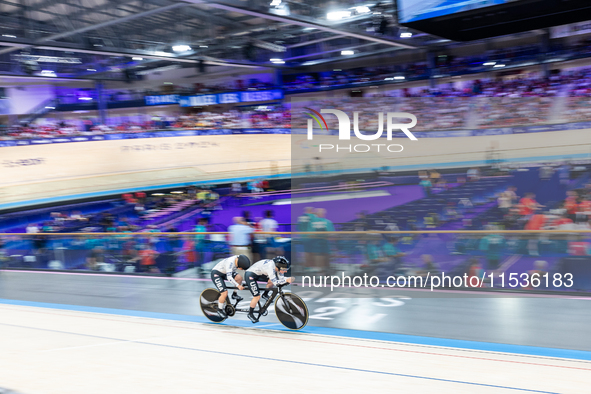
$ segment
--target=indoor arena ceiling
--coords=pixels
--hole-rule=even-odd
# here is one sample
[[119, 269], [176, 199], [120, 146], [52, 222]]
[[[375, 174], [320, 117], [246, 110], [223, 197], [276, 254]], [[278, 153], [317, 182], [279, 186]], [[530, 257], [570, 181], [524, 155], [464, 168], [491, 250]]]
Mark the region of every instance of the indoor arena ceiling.
[[442, 41], [436, 37], [409, 32], [397, 26], [392, 0], [378, 3], [345, 2], [309, 0], [229, 0], [212, 2], [200, 0], [173, 1], [165, 0], [0, 0], [0, 75], [38, 75], [41, 71], [51, 76], [93, 79], [125, 79], [126, 73], [139, 74], [176, 67], [205, 67], [214, 66], [295, 68], [424, 47]]

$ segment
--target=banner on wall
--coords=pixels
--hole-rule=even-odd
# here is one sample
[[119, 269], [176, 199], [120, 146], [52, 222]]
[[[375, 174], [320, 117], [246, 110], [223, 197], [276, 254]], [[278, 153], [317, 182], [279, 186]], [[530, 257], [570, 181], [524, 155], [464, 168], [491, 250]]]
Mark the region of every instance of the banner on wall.
[[145, 96], [145, 104], [148, 106], [178, 104], [183, 107], [200, 106], [206, 106], [220, 104], [230, 104], [256, 102], [280, 100], [284, 98], [283, 91], [279, 89], [273, 90], [250, 91], [240, 92], [235, 92], [215, 94], [207, 94], [190, 96], [170, 95], [159, 95]]
[[[0, 147], [7, 147], [61, 143], [132, 139], [176, 137], [188, 136], [211, 135], [256, 134], [307, 134], [305, 129], [266, 128], [262, 129], [251, 128], [245, 129], [219, 129], [197, 130], [180, 130], [134, 133], [125, 133], [90, 136], [63, 137], [23, 140], [0, 140]], [[482, 136], [505, 135], [570, 130], [591, 129], [591, 121], [565, 124], [506, 128], [499, 128], [468, 130], [426, 131], [413, 133], [418, 138], [440, 138], [459, 137]], [[403, 132], [392, 134], [394, 138], [405, 138]], [[338, 131], [333, 130], [331, 134], [337, 135]]]
[[179, 101], [179, 95], [155, 95], [153, 96], [145, 96], [145, 103], [147, 106], [156, 105], [162, 105], [177, 104]]
[[[178, 104], [183, 107], [198, 106], [204, 106], [220, 104], [231, 104], [255, 102], [272, 101], [280, 100], [284, 98], [283, 91], [279, 89], [273, 90], [250, 91], [242, 92], [238, 92], [214, 94], [210, 94], [191, 96], [178, 96]], [[153, 98], [157, 96], [149, 96]]]
[[284, 98], [283, 91], [279, 89], [271, 90], [251, 91], [196, 95], [192, 96], [168, 95], [159, 95], [145, 96], [145, 103], [147, 106], [162, 105], [167, 105], [178, 104], [183, 107], [200, 106], [206, 106], [220, 104], [231, 104], [255, 102], [272, 101], [280, 100]]
[[575, 35], [586, 34], [591, 32], [591, 21], [587, 21], [583, 22], [575, 23], [565, 25], [550, 27], [550, 39], [558, 38], [567, 37]]

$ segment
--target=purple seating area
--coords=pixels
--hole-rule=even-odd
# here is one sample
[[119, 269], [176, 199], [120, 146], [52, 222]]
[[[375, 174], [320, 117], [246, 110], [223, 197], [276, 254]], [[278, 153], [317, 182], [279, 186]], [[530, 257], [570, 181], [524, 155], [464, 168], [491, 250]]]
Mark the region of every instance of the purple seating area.
[[296, 223], [299, 216], [304, 213], [304, 208], [310, 206], [316, 208], [321, 208], [325, 209], [327, 213], [326, 217], [334, 223], [346, 223], [355, 220], [357, 212], [363, 211], [372, 214], [406, 204], [424, 198], [424, 193], [422, 187], [415, 185], [407, 185], [403, 186], [393, 186], [377, 189], [387, 191], [389, 195], [385, 196], [381, 196], [360, 198], [355, 198], [343, 200], [315, 202], [311, 203], [305, 202], [293, 204], [292, 222]]
[[[368, 211], [369, 228], [376, 230], [383, 230], [391, 224], [396, 224], [400, 230], [435, 229], [450, 222], [454, 222], [454, 218], [446, 214], [446, 207], [452, 207], [463, 217], [472, 214], [482, 206], [486, 208], [492, 207], [490, 199], [498, 192], [507, 187], [511, 179], [508, 175], [498, 177], [486, 177], [476, 181], [454, 186], [448, 189], [405, 203], [399, 204], [387, 209]], [[474, 207], [465, 209], [457, 206], [459, 202], [467, 199]], [[343, 229], [354, 228], [359, 221], [355, 220], [343, 226]], [[429, 217], [433, 217], [433, 222], [424, 219]]]

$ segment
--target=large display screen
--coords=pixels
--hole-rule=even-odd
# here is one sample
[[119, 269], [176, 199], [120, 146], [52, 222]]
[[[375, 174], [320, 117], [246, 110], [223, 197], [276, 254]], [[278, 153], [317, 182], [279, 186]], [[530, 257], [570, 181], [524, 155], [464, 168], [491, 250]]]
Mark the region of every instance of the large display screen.
[[398, 15], [401, 23], [406, 23], [443, 16], [460, 12], [516, 1], [517, 0], [398, 0]]

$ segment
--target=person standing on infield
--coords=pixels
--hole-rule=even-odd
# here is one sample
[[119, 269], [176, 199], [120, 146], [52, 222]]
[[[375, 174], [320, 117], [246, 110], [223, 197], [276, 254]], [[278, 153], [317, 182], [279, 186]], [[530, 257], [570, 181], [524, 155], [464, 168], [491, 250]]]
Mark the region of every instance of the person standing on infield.
[[251, 250], [252, 236], [254, 229], [248, 225], [243, 217], [234, 217], [233, 220], [235, 224], [227, 228], [230, 236], [230, 241], [231, 253], [234, 255], [238, 255], [242, 254], [246, 256], [252, 261], [252, 254]]

